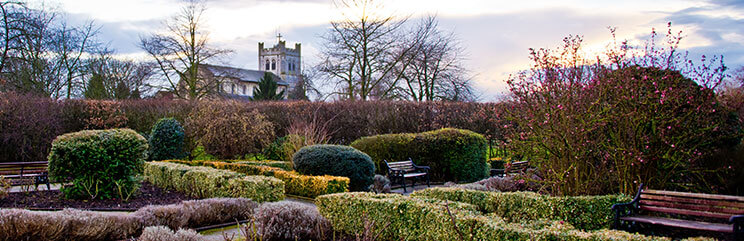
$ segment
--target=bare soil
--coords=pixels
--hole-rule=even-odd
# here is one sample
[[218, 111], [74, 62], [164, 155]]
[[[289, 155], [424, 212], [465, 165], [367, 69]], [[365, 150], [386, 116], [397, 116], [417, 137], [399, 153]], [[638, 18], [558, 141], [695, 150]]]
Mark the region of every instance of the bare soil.
[[100, 210], [123, 211], [134, 210], [149, 205], [162, 205], [178, 203], [184, 200], [188, 200], [195, 199], [181, 193], [173, 191], [161, 189], [147, 182], [143, 182], [138, 194], [127, 202], [124, 202], [118, 199], [102, 200], [77, 200], [65, 199], [60, 190], [48, 190], [25, 192], [18, 192], [10, 193], [6, 198], [0, 199], [0, 208], [17, 208], [47, 210], [54, 210], [67, 208], [71, 208], [91, 210]]

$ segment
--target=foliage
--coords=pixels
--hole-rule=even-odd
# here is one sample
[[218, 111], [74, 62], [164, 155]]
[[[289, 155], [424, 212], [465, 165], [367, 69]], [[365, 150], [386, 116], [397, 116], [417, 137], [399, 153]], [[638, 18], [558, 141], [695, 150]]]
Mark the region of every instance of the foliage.
[[208, 199], [183, 201], [180, 203], [168, 205], [150, 205], [139, 209], [130, 215], [140, 217], [143, 226], [165, 226], [174, 229], [190, 227], [195, 228], [235, 221], [249, 219], [254, 215], [254, 210], [259, 205], [254, 201], [247, 198], [212, 198]]
[[[714, 89], [720, 81], [719, 76], [724, 66], [715, 67], [712, 62], [697, 69], [675, 54], [676, 45], [673, 40], [669, 50], [647, 49], [646, 55], [630, 56], [627, 45], [620, 46], [618, 50], [608, 50], [606, 63], [599, 57], [586, 59], [580, 54], [582, 38], [569, 37], [560, 51], [532, 50], [533, 68], [507, 81], [516, 103], [507, 118], [515, 124], [508, 147], [517, 155], [530, 158], [532, 163], [544, 172], [545, 181], [549, 183], [554, 193], [564, 195], [613, 193], [633, 193], [639, 183], [646, 183], [656, 188], [702, 192], [716, 192], [722, 189], [725, 164], [709, 162], [710, 156], [721, 148], [727, 148], [738, 143], [742, 135], [734, 115], [718, 103]], [[669, 34], [669, 38], [678, 42], [679, 37]]]
[[109, 130], [91, 130], [65, 134], [58, 137], [53, 141], [51, 150], [48, 158], [49, 162], [49, 173], [51, 177], [59, 181], [71, 180], [73, 185], [62, 189], [66, 197], [73, 198], [108, 199], [114, 197], [118, 189], [116, 185], [128, 190], [134, 189], [133, 186], [138, 184], [134, 176], [142, 172], [142, 166], [147, 156], [148, 145], [144, 138], [132, 130], [128, 129], [113, 129]]
[[287, 194], [313, 198], [321, 195], [348, 191], [349, 183], [349, 178], [325, 175], [323, 176], [314, 176], [302, 175], [294, 171], [286, 171], [280, 168], [262, 165], [256, 165], [241, 163], [234, 163], [215, 161], [168, 161], [171, 162], [192, 165], [202, 165], [220, 169], [225, 169], [248, 175], [261, 175], [275, 177], [283, 181], [285, 186], [285, 190]]
[[48, 155], [52, 142], [56, 136], [64, 133], [64, 127], [60, 120], [62, 117], [62, 113], [56, 102], [48, 98], [44, 98], [30, 95], [26, 95], [10, 92], [8, 93], [0, 93], [0, 144], [0, 162], [17, 162], [44, 161]]
[[3, 176], [0, 176], [0, 199], [2, 199], [6, 197], [10, 191], [11, 185], [10, 181], [5, 179]]
[[257, 153], [270, 143], [275, 137], [273, 126], [271, 122], [267, 120], [267, 117], [256, 110], [248, 110], [240, 107], [240, 102], [232, 101], [226, 102], [201, 102], [193, 109], [186, 121], [186, 129], [192, 141], [200, 145], [204, 146], [206, 152], [222, 159], [227, 159], [236, 158], [251, 153]]
[[253, 211], [258, 205], [249, 199], [239, 198], [212, 199], [185, 201], [177, 204], [148, 206], [141, 208], [133, 213], [114, 213], [87, 211], [69, 209], [53, 212], [40, 212], [21, 209], [0, 209], [0, 240], [16, 240], [20, 238], [31, 240], [123, 240], [141, 235], [144, 227], [153, 226], [167, 226], [173, 229], [188, 228], [195, 228], [235, 221], [235, 219], [244, 220], [252, 217]]
[[279, 168], [286, 171], [292, 171], [292, 165], [291, 161], [273, 161], [269, 160], [263, 161], [243, 161], [239, 160], [235, 163], [251, 165], [266, 166], [272, 167]]
[[444, 180], [470, 182], [479, 180], [488, 176], [488, 167], [486, 161], [487, 142], [483, 136], [471, 131], [447, 128], [439, 130], [415, 134], [390, 134], [364, 137], [355, 141], [350, 145], [373, 157], [380, 174], [386, 172], [383, 160], [391, 161], [404, 161], [410, 158], [418, 165], [431, 167], [430, 172], [434, 180]]
[[102, 129], [121, 128], [126, 126], [128, 119], [121, 110], [121, 102], [111, 101], [85, 101], [86, 106], [85, 110], [87, 115], [87, 119], [85, 119], [85, 129]]
[[370, 187], [369, 189], [375, 193], [391, 193], [391, 183], [389, 179], [384, 176], [380, 175], [375, 175], [373, 179], [373, 183]]
[[158, 160], [181, 159], [185, 157], [184, 148], [184, 142], [185, 134], [182, 126], [175, 118], [162, 118], [153, 127], [150, 135], [149, 142], [150, 151], [149, 156], [150, 160]]
[[294, 169], [302, 174], [311, 175], [328, 175], [348, 177], [350, 179], [349, 188], [353, 191], [366, 191], [372, 183], [375, 169], [374, 164], [368, 155], [352, 147], [336, 145], [314, 145], [301, 148], [293, 157]]
[[257, 233], [262, 240], [327, 240], [332, 232], [329, 221], [321, 216], [316, 207], [312, 205], [291, 201], [281, 201], [272, 203], [265, 203], [256, 209], [254, 217], [257, 229]]
[[477, 206], [479, 211], [501, 217], [510, 222], [521, 222], [544, 219], [564, 221], [579, 229], [586, 230], [595, 230], [605, 228], [609, 228], [613, 218], [612, 214], [609, 210], [613, 204], [630, 201], [630, 197], [622, 195], [584, 196], [574, 196], [556, 197], [528, 192], [495, 192], [468, 190], [453, 188], [432, 188], [415, 192], [410, 196], [420, 198], [430, 198], [468, 203]]
[[204, 237], [193, 230], [187, 229], [179, 229], [175, 232], [167, 227], [161, 226], [150, 226], [152, 227], [147, 227], [143, 230], [142, 235], [139, 236], [137, 240], [144, 241], [198, 241], [205, 240], [205, 237]]
[[276, 80], [274, 80], [274, 74], [270, 72], [265, 72], [263, 77], [259, 80], [258, 87], [254, 87], [253, 91], [253, 95], [249, 100], [257, 101], [276, 100], [280, 100], [284, 99], [285, 91], [277, 92], [278, 84]]
[[344, 232], [348, 234], [359, 234], [365, 230], [365, 223], [372, 223], [373, 229], [379, 232], [379, 240], [545, 240], [671, 240], [663, 237], [651, 237], [619, 231], [606, 229], [590, 231], [584, 231], [578, 230], [566, 222], [549, 220], [532, 220], [522, 223], [508, 222], [496, 215], [485, 215], [477, 211], [475, 207], [469, 204], [433, 199], [408, 197], [392, 194], [349, 193], [325, 195], [317, 198], [316, 203], [321, 214], [331, 222], [334, 230]]
[[145, 164], [145, 170], [144, 175], [147, 180], [157, 186], [174, 190], [199, 198], [222, 197], [241, 197], [250, 198], [258, 202], [271, 201], [276, 201], [284, 198], [284, 183], [280, 180], [275, 178], [262, 176], [246, 176], [242, 174], [231, 171], [218, 169], [207, 167], [193, 167], [180, 164], [163, 162], [149, 162]]

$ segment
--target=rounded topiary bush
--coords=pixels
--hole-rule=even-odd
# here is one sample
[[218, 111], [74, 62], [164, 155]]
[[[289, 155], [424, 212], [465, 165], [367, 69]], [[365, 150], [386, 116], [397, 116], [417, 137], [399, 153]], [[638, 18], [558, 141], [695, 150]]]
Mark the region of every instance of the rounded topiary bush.
[[175, 118], [162, 118], [153, 126], [149, 140], [149, 156], [150, 160], [164, 160], [181, 159], [185, 157], [184, 146], [184, 141], [185, 135], [184, 130], [180, 123]]
[[62, 190], [67, 198], [109, 199], [115, 197], [119, 197], [138, 188], [139, 182], [134, 178], [137, 174], [141, 173], [147, 156], [148, 143], [146, 139], [131, 129], [112, 129], [108, 130], [88, 130], [60, 135], [53, 141], [51, 151], [48, 157], [50, 177], [58, 181], [72, 180], [72, 186], [65, 186]]
[[486, 159], [486, 152], [488, 148], [487, 140], [480, 134], [467, 130], [448, 128], [420, 133], [386, 134], [360, 138], [351, 143], [352, 147], [370, 155], [376, 162], [376, 166], [381, 174], [387, 171], [382, 160], [393, 161], [405, 161], [411, 158], [416, 165], [429, 166], [432, 180], [441, 181], [472, 182], [488, 177], [489, 168]]
[[375, 169], [374, 163], [368, 155], [350, 146], [332, 145], [315, 145], [302, 148], [294, 154], [293, 161], [295, 170], [302, 174], [311, 175], [327, 175], [348, 177], [350, 181], [349, 187], [351, 191], [366, 191], [372, 183]]

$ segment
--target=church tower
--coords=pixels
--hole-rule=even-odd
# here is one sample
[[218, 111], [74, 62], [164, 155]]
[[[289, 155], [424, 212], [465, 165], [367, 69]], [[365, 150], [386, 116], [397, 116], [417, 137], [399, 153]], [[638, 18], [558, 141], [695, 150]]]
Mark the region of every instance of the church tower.
[[288, 83], [290, 88], [295, 88], [298, 81], [302, 78], [301, 71], [301, 44], [296, 42], [294, 49], [286, 47], [286, 42], [281, 39], [281, 34], [277, 34], [278, 43], [271, 48], [264, 48], [264, 43], [259, 41], [258, 45], [259, 55], [259, 70], [264, 71], [272, 72], [281, 78], [283, 81]]

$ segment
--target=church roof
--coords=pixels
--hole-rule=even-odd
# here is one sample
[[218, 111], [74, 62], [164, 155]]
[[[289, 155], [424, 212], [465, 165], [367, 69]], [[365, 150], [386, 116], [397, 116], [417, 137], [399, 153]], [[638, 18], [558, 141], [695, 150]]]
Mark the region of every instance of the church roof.
[[[201, 66], [208, 70], [213, 75], [217, 77], [222, 77], [233, 78], [238, 80], [242, 82], [246, 82], [259, 83], [261, 78], [263, 77], [266, 71], [251, 70], [245, 69], [226, 66], [220, 66], [203, 64]], [[288, 83], [283, 80], [278, 76], [271, 72], [267, 72], [272, 75], [277, 84], [283, 86], [288, 86]]]

